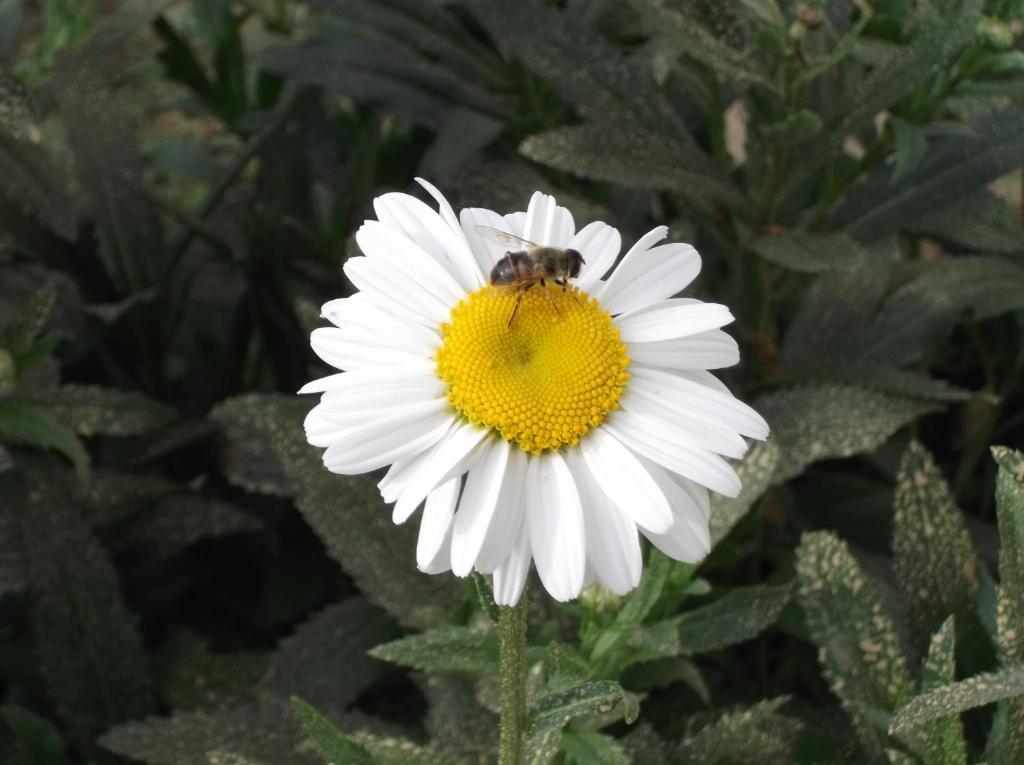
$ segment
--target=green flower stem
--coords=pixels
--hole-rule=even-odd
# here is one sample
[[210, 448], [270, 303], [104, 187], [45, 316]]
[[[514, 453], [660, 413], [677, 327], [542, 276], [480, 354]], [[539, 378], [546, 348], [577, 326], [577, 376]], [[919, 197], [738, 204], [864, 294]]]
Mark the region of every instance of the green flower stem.
[[522, 758], [522, 745], [525, 722], [525, 690], [526, 666], [525, 657], [527, 618], [526, 607], [527, 599], [525, 591], [515, 607], [500, 607], [499, 625], [500, 637], [500, 705], [499, 765], [520, 765]]

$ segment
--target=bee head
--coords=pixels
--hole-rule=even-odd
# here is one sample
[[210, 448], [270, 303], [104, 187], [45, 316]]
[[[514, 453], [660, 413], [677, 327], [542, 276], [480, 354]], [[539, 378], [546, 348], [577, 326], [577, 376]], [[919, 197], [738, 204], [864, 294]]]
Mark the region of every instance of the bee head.
[[579, 275], [582, 265], [585, 265], [585, 261], [579, 252], [573, 249], [568, 249], [566, 252], [568, 260], [568, 274], [570, 278], [574, 278]]

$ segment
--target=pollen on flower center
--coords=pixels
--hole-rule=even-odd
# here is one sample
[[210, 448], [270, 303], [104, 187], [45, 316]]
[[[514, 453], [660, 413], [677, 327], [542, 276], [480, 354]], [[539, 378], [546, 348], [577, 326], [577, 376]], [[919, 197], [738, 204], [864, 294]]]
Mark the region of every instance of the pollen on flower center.
[[502, 437], [534, 455], [575, 443], [617, 406], [626, 381], [629, 358], [610, 315], [592, 298], [580, 290], [536, 286], [525, 293], [512, 325], [506, 326], [516, 300], [516, 291], [487, 285], [470, 294], [452, 310], [450, 322], [442, 326], [443, 343], [436, 355], [437, 373], [448, 385], [448, 400], [459, 413], [478, 426], [497, 431]]

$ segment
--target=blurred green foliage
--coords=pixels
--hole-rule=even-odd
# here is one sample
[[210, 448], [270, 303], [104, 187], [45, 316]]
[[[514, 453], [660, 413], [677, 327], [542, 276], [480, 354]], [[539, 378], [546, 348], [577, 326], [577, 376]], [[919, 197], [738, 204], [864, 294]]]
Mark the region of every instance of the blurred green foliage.
[[416, 572], [413, 529], [393, 527], [370, 478], [330, 476], [300, 430], [307, 403], [291, 393], [321, 370], [306, 341], [322, 302], [349, 292], [340, 270], [374, 195], [427, 176], [460, 205], [519, 210], [535, 188], [555, 193], [581, 219], [603, 218], [632, 237], [661, 222], [701, 250], [705, 268], [696, 288], [733, 308], [744, 360], [725, 380], [769, 418], [774, 436], [744, 458], [742, 496], [712, 502], [713, 553], [697, 568], [649, 553], [642, 585], [626, 599], [589, 591], [575, 604], [530, 601], [530, 763], [1019, 762], [1024, 758], [1024, 468], [1021, 454], [995, 444], [1024, 445], [1024, 7], [1019, 0], [590, 0], [120, 0], [0, 0], [0, 764], [145, 763], [156, 765], [492, 762], [496, 744], [496, 642], [486, 584]]

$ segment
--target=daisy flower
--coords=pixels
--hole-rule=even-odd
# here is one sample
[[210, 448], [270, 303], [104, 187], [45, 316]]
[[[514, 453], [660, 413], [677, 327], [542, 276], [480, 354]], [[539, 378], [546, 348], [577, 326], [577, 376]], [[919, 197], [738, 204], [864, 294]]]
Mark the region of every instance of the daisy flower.
[[[702, 261], [690, 244], [662, 243], [668, 230], [661, 225], [640, 238], [617, 263], [621, 234], [603, 221], [576, 228], [572, 215], [550, 196], [535, 192], [526, 211], [503, 215], [484, 209], [463, 209], [458, 217], [438, 189], [420, 179], [440, 210], [404, 193], [386, 193], [373, 201], [377, 219], [364, 222], [355, 237], [364, 256], [349, 258], [343, 269], [358, 293], [323, 305], [323, 314], [334, 326], [313, 331], [311, 347], [328, 364], [343, 371], [305, 385], [301, 392], [323, 394], [304, 422], [309, 443], [326, 449], [322, 460], [329, 471], [350, 476], [388, 467], [378, 489], [400, 525], [422, 507], [416, 557], [422, 572], [493, 573], [495, 601], [506, 606], [518, 602], [532, 561], [546, 590], [557, 600], [573, 600], [590, 581], [621, 595], [638, 585], [642, 570], [641, 535], [673, 559], [696, 563], [709, 552], [709, 490], [735, 497], [741, 482], [726, 459], [744, 455], [747, 437], [766, 439], [765, 421], [707, 371], [738, 363], [738, 344], [720, 328], [733, 320], [726, 306], [675, 296], [697, 276]], [[490, 240], [484, 226], [542, 245], [578, 250], [586, 264], [567, 289], [548, 282], [521, 293], [488, 282], [493, 266], [513, 247]], [[522, 300], [512, 323], [508, 321], [517, 299]]]

